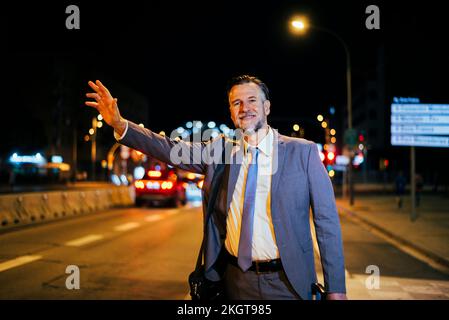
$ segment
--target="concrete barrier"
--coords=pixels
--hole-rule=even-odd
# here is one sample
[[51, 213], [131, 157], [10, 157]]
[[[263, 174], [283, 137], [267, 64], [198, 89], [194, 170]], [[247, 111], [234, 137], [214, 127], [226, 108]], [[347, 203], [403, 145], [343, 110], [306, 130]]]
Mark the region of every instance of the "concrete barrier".
[[110, 188], [87, 190], [53, 191], [45, 192], [28, 193], [0, 195], [0, 230], [20, 225], [25, 225], [82, 214], [86, 214], [108, 209], [133, 205], [135, 197], [133, 187], [120, 186], [122, 187], [111, 186]]

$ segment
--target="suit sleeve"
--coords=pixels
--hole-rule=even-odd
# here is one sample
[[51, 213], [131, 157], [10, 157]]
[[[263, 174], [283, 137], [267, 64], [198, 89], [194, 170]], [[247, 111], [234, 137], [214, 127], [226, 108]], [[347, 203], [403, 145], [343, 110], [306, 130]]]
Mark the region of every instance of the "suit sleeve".
[[205, 173], [207, 165], [211, 159], [205, 159], [210, 152], [203, 152], [205, 148], [210, 148], [213, 143], [195, 142], [188, 142], [181, 140], [174, 140], [169, 137], [160, 135], [146, 128], [141, 127], [129, 120], [127, 130], [123, 137], [119, 141], [120, 143], [171, 165], [181, 169], [201, 174]]
[[324, 276], [325, 287], [328, 292], [339, 293], [346, 293], [344, 260], [343, 247], [341, 232], [341, 228], [334, 195], [334, 191], [328, 174], [319, 156], [318, 148], [314, 142], [310, 146], [307, 169], [308, 175], [310, 195], [314, 225], [315, 225], [316, 235], [320, 252]]

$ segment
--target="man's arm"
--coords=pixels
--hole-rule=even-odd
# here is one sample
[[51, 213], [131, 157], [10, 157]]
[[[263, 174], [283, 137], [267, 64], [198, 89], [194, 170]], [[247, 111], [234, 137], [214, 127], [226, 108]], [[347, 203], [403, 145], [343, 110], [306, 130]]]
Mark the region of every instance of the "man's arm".
[[313, 217], [321, 258], [321, 262], [323, 267], [325, 287], [329, 293], [327, 299], [346, 299], [345, 274], [343, 250], [340, 223], [336, 206], [333, 188], [328, 174], [321, 161], [316, 144], [314, 143], [310, 145], [307, 170], [309, 182], [310, 195]]
[[[204, 173], [206, 168], [205, 161], [203, 161], [203, 148], [207, 145], [211, 146], [211, 143], [189, 143], [181, 140], [177, 141], [155, 133], [148, 129], [139, 126], [123, 118], [120, 114], [116, 98], [113, 98], [108, 89], [97, 79], [96, 84], [89, 80], [89, 86], [95, 91], [92, 93], [87, 93], [86, 96], [96, 101], [86, 101], [86, 105], [96, 108], [103, 117], [104, 121], [114, 129], [115, 137], [123, 144], [152, 156], [162, 161], [185, 170], [200, 173]], [[207, 156], [209, 152], [204, 153]]]

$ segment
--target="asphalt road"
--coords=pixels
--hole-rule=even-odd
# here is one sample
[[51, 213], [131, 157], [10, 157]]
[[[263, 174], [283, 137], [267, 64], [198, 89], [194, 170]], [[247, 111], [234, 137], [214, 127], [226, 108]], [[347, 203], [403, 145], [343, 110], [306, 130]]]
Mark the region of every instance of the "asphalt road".
[[[140, 208], [118, 209], [53, 222], [0, 234], [0, 299], [186, 299], [188, 292], [187, 277], [194, 267], [202, 233], [202, 225], [200, 208], [184, 208], [177, 209], [155, 208]], [[407, 254], [356, 224], [341, 217], [347, 274], [348, 297], [354, 299], [449, 299], [449, 276], [441, 273]], [[380, 288], [368, 289], [365, 284], [370, 274], [365, 272], [368, 265], [376, 265], [380, 271]], [[66, 268], [71, 265], [78, 266], [80, 276], [79, 289], [68, 290], [65, 281], [73, 275], [66, 273]]]

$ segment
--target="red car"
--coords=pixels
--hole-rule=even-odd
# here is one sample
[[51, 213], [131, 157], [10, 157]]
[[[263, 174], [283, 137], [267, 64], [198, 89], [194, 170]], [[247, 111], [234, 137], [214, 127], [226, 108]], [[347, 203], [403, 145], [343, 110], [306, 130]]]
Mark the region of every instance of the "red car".
[[134, 185], [136, 196], [136, 205], [140, 206], [148, 202], [158, 205], [163, 203], [172, 206], [177, 207], [182, 204], [186, 204], [185, 190], [182, 183], [173, 169], [162, 170], [158, 165], [155, 169], [148, 170], [143, 178], [135, 181]]

